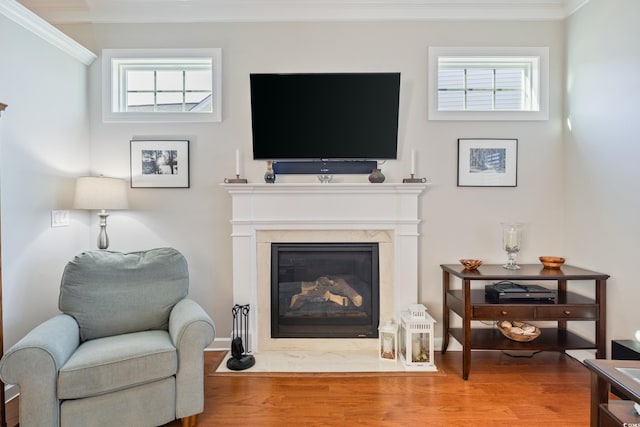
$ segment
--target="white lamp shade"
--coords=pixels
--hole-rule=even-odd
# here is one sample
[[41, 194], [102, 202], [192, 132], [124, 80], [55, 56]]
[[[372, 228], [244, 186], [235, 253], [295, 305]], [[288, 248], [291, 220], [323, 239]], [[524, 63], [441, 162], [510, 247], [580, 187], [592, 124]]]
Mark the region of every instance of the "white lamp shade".
[[104, 177], [80, 177], [76, 179], [76, 184], [74, 201], [73, 206], [74, 209], [99, 210], [119, 210], [128, 208], [126, 180], [121, 179]]

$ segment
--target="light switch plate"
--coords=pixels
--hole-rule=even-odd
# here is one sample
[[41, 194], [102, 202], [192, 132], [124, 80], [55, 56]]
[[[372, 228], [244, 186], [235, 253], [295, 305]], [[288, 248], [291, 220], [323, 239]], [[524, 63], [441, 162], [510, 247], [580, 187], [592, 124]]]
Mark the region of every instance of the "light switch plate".
[[70, 222], [70, 212], [67, 210], [51, 210], [51, 227], [62, 227], [69, 226]]

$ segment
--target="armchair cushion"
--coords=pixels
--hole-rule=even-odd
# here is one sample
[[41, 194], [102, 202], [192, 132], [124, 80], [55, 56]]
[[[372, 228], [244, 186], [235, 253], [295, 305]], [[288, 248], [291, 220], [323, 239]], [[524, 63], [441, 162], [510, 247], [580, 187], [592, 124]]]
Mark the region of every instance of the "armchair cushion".
[[95, 396], [170, 377], [176, 374], [178, 362], [177, 352], [167, 331], [147, 331], [97, 339], [88, 341], [80, 345], [59, 372], [58, 381], [58, 399], [74, 399]]
[[76, 319], [79, 325], [81, 341], [147, 330], [167, 330], [170, 311], [176, 303], [186, 297], [188, 292], [188, 267], [183, 255], [173, 248], [159, 248], [141, 252], [123, 253], [104, 251], [91, 251], [80, 254], [67, 264], [62, 277], [59, 304], [60, 310]]

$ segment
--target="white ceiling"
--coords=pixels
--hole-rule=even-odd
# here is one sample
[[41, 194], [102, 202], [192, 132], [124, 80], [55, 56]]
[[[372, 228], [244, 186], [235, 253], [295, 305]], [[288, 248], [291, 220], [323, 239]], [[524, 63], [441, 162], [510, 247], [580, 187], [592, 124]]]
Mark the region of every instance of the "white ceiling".
[[19, 2], [42, 18], [52, 23], [78, 23], [82, 22], [101, 23], [128, 22], [249, 22], [272, 21], [345, 21], [434, 20], [484, 19], [549, 20], [564, 19], [590, 0], [19, 0]]

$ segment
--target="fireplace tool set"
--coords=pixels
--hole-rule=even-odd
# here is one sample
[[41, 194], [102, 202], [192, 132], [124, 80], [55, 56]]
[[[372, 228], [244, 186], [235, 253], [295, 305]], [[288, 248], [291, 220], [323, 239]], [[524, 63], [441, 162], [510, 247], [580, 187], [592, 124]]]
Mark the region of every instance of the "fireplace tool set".
[[248, 336], [249, 304], [243, 305], [235, 304], [232, 309], [233, 321], [233, 325], [231, 347], [231, 353], [232, 357], [228, 359], [227, 364], [228, 369], [237, 371], [247, 369], [251, 367], [255, 364], [255, 360], [254, 356], [246, 353], [243, 343], [243, 336], [248, 343]]

